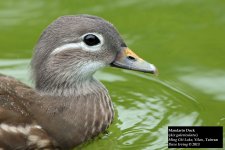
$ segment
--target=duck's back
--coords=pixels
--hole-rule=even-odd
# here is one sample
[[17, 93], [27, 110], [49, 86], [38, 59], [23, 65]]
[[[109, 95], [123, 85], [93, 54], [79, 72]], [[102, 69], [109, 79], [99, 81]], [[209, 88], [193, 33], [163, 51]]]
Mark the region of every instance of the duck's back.
[[0, 148], [9, 150], [14, 149], [31, 149], [54, 148], [51, 140], [43, 129], [37, 124], [35, 120], [33, 120], [32, 116], [27, 109], [30, 105], [30, 101], [26, 98], [30, 95], [35, 94], [35, 93], [31, 88], [11, 77], [6, 76], [0, 74]]

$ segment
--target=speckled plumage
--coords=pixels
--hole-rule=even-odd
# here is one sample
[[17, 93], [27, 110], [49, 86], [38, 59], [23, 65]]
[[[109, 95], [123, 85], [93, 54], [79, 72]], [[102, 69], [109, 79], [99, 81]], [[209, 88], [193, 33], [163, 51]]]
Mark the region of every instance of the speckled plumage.
[[[46, 145], [47, 148], [53, 148], [57, 147], [61, 149], [67, 149], [79, 144], [97, 135], [108, 127], [113, 118], [113, 113], [112, 104], [109, 96], [104, 89], [100, 90], [97, 92], [84, 95], [72, 96], [61, 96], [41, 95], [25, 85], [10, 77], [0, 76], [0, 100], [1, 104], [0, 111], [0, 122], [16, 127], [21, 126], [25, 128], [26, 124], [33, 125], [40, 125], [43, 129], [37, 129], [37, 135], [42, 139], [44, 137], [50, 141], [50, 145]], [[18, 136], [14, 136], [14, 133], [5, 131], [0, 127], [0, 147], [2, 146], [6, 147], [10, 145], [14, 148], [18, 145], [8, 141], [17, 141], [24, 146], [22, 149], [28, 148], [30, 145], [23, 145], [29, 137], [29, 134], [23, 135], [22, 138], [18, 138]], [[8, 142], [11, 144], [3, 144]], [[35, 147], [33, 145], [29, 147]]]

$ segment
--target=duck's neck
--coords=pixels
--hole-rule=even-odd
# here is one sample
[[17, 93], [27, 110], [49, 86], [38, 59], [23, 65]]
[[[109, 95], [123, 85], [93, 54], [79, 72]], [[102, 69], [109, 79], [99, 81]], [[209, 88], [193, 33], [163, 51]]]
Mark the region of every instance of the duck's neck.
[[43, 87], [39, 88], [38, 86], [37, 91], [42, 95], [61, 96], [69, 97], [74, 96], [92, 94], [100, 92], [98, 91], [103, 91], [107, 93], [109, 92], [107, 90], [102, 83], [95, 79], [95, 78], [92, 77], [85, 80], [80, 80], [72, 82], [62, 81], [61, 81], [50, 83], [50, 85], [45, 85], [43, 89]]
[[64, 89], [59, 88], [57, 89], [51, 90], [51, 93], [40, 91], [41, 95], [40, 102], [42, 109], [47, 117], [46, 119], [41, 116], [35, 115], [42, 126], [59, 142], [63, 142], [64, 145], [68, 145], [68, 147], [76, 145], [98, 134], [103, 131], [108, 127], [112, 120], [114, 115], [112, 103], [107, 90], [100, 82], [92, 78], [92, 79], [85, 82], [73, 84], [75, 86]]

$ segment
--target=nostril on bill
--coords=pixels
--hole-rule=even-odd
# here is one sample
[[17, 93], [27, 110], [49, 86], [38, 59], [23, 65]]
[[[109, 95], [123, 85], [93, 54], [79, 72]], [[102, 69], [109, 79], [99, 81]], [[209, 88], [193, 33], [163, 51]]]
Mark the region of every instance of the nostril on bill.
[[132, 56], [127, 56], [128, 59], [133, 61], [137, 61], [135, 60], [137, 59]]

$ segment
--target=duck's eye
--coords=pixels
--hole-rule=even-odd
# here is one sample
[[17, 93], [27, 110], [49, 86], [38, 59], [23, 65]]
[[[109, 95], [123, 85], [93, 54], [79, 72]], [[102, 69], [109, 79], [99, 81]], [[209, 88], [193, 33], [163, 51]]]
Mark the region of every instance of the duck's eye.
[[89, 35], [84, 36], [83, 40], [85, 43], [86, 44], [89, 46], [94, 46], [100, 43], [100, 41], [98, 37], [92, 34], [87, 34]]

